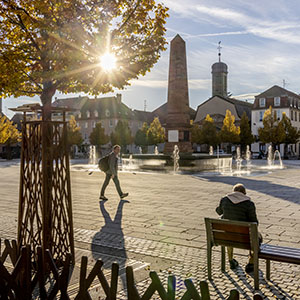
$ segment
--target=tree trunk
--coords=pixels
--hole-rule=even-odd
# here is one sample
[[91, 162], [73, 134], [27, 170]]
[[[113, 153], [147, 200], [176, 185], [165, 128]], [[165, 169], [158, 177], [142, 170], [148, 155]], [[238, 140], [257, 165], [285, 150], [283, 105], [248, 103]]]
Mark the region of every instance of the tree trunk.
[[12, 155], [11, 146], [9, 142], [6, 146], [6, 150], [7, 154], [6, 158], [7, 160], [11, 160], [12, 159]]
[[56, 91], [56, 89], [51, 81], [50, 82], [46, 82], [43, 84], [43, 88], [44, 87], [40, 98], [43, 105], [43, 119], [44, 121], [49, 120], [51, 120], [51, 110], [52, 98], [54, 95]]
[[288, 146], [285, 142], [284, 147], [284, 156], [283, 154], [284, 159], [288, 159], [288, 151], [287, 150]]
[[52, 214], [51, 216], [52, 208], [52, 191], [53, 157], [53, 145], [52, 147], [53, 139], [53, 133], [52, 124], [48, 121], [51, 121], [51, 106], [52, 98], [55, 92], [52, 82], [44, 83], [44, 88], [41, 96], [41, 100], [43, 105], [43, 119], [42, 126], [43, 142], [42, 146], [43, 182], [43, 206], [44, 212], [43, 214], [44, 218], [43, 222], [44, 226], [43, 235], [43, 249], [53, 249], [52, 245], [53, 241], [52, 236]]

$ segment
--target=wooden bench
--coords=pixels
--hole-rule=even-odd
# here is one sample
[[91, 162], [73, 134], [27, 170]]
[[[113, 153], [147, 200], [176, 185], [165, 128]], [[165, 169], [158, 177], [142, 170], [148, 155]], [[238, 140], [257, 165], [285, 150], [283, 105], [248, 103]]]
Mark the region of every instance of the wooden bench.
[[269, 281], [270, 277], [270, 260], [287, 263], [300, 264], [300, 249], [263, 244], [259, 246], [259, 239], [257, 225], [256, 223], [235, 221], [220, 219], [205, 218], [206, 231], [207, 237], [207, 257], [208, 279], [211, 279], [211, 268], [212, 246], [221, 246], [221, 270], [225, 272], [225, 246], [249, 250], [253, 251], [254, 267], [254, 286], [257, 291], [259, 288], [259, 258], [266, 260], [266, 276]]
[[269, 281], [270, 279], [270, 260], [274, 261], [290, 263], [295, 264], [300, 264], [300, 249], [295, 248], [278, 246], [266, 244], [262, 244], [260, 247], [259, 253], [258, 254], [258, 258], [265, 259], [266, 261], [266, 277]]

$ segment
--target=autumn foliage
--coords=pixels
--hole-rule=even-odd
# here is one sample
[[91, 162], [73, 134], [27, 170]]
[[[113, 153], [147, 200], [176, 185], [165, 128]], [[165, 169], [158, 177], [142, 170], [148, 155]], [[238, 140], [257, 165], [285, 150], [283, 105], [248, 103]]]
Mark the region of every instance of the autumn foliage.
[[[166, 40], [164, 36], [165, 32], [165, 20], [168, 16], [166, 7], [152, 0], [122, 0], [118, 1], [70, 0], [61, 1], [53, 0], [0, 0], [0, 42], [1, 46], [0, 59], [0, 97], [13, 96], [30, 96], [39, 95], [44, 106], [49, 106], [53, 95], [57, 90], [66, 93], [86, 92], [94, 95], [111, 91], [129, 84], [129, 80], [145, 74], [159, 59], [161, 51], [165, 50]], [[105, 72], [99, 63], [101, 56], [110, 51], [116, 56], [117, 66], [112, 74]]]
[[0, 113], [0, 144], [4, 144], [9, 145], [13, 144], [21, 140], [21, 134], [13, 123], [13, 122], [8, 119], [5, 115], [1, 115]]

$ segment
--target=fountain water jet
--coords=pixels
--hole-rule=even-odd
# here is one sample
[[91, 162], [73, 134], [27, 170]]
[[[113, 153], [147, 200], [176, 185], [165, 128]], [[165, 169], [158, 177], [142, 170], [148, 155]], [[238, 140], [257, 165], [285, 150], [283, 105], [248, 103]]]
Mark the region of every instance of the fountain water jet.
[[267, 159], [268, 163], [268, 166], [271, 167], [273, 166], [273, 152], [272, 145], [269, 145], [268, 148], [268, 155]]
[[248, 169], [251, 165], [251, 154], [250, 147], [248, 144], [246, 147], [246, 163]]
[[237, 170], [240, 174], [241, 170], [242, 163], [241, 152], [240, 147], [237, 147], [236, 152], [236, 156], [237, 154], [236, 159], [236, 164]]
[[209, 155], [213, 155], [213, 146], [210, 146], [209, 149]]
[[[267, 161], [268, 159], [268, 168], [272, 168], [272, 169], [276, 168], [280, 168], [280, 169], [284, 168], [281, 157], [280, 152], [279, 150], [275, 150], [274, 154], [273, 151], [272, 145], [269, 145], [268, 150], [268, 156]], [[279, 166], [276, 166], [275, 164], [276, 154], [277, 154], [279, 162]]]
[[179, 170], [179, 160], [180, 158], [179, 153], [179, 149], [177, 145], [175, 145], [174, 148], [173, 153], [174, 169], [174, 173], [177, 173]]
[[95, 165], [96, 163], [97, 165], [97, 159], [96, 146], [94, 145], [90, 145], [89, 148], [89, 164]]
[[154, 149], [154, 154], [157, 155], [159, 155], [158, 147], [156, 145]]

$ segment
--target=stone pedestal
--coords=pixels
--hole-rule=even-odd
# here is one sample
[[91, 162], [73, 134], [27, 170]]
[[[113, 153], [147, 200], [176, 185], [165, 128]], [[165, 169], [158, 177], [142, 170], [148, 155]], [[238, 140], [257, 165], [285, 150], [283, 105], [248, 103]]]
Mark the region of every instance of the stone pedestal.
[[177, 34], [176, 37], [171, 41], [168, 88], [168, 102], [166, 124], [166, 140], [164, 152], [169, 153], [173, 152], [174, 147], [176, 144], [179, 148], [180, 152], [188, 153], [192, 152], [190, 125], [189, 107], [188, 84], [187, 72], [186, 53], [185, 41]]

